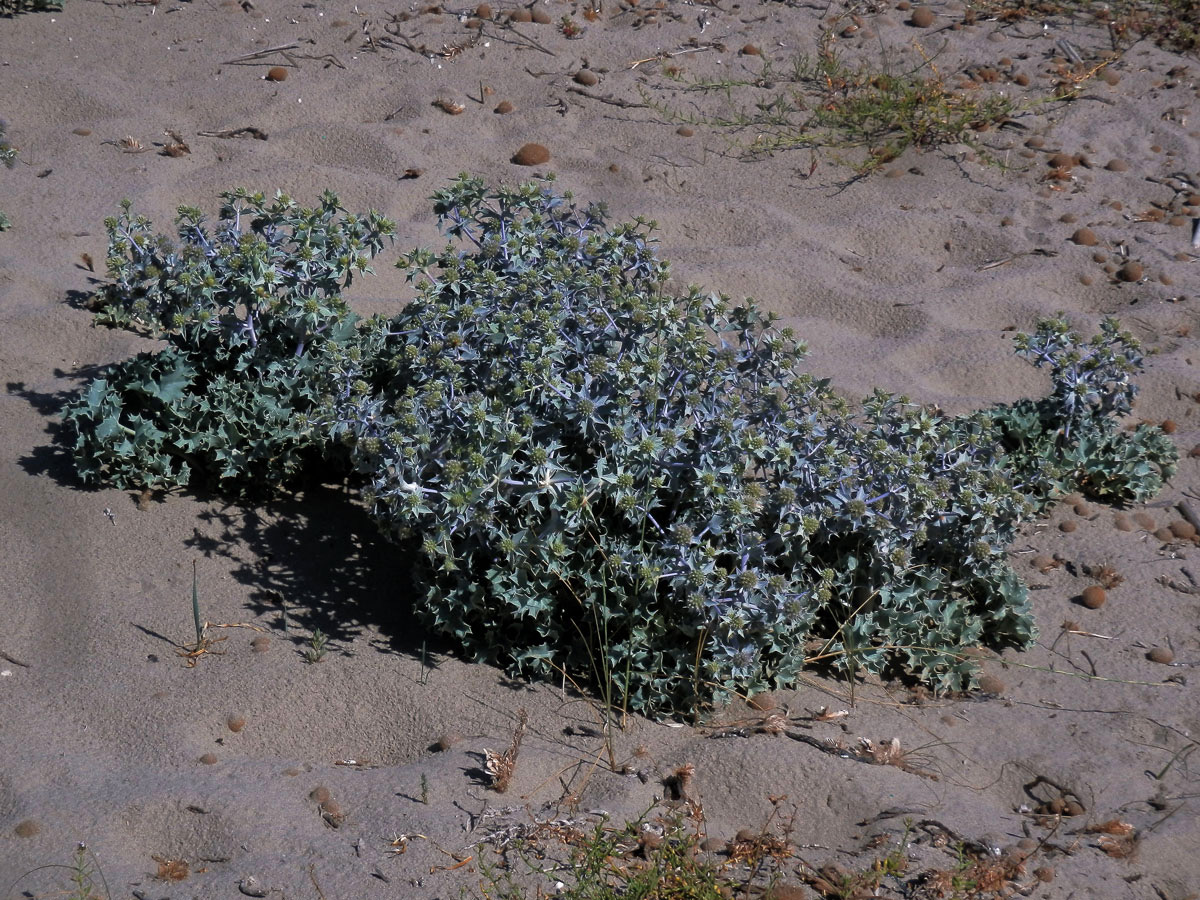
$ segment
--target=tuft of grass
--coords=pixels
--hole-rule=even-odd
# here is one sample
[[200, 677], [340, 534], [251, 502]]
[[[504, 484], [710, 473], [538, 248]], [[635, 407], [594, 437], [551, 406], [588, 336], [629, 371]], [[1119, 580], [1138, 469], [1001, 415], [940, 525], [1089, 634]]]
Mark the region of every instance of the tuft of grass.
[[977, 16], [990, 18], [1005, 23], [1028, 21], [1043, 22], [1052, 18], [1067, 19], [1076, 24], [1093, 24], [1107, 27], [1114, 51], [1122, 51], [1142, 39], [1149, 39], [1163, 49], [1180, 54], [1194, 53], [1200, 49], [1200, 5], [1193, 0], [1114, 0], [1110, 3], [1093, 0], [971, 0], [970, 8]]
[[[68, 874], [69, 891], [57, 893], [68, 900], [111, 900], [112, 896], [96, 855], [81, 841], [77, 846], [69, 864], [48, 864], [28, 870], [11, 883], [2, 896], [8, 899], [16, 887], [29, 876], [35, 873], [50, 870], [65, 870]], [[32, 896], [27, 890], [21, 896]]]
[[641, 90], [643, 102], [670, 120], [734, 131], [753, 131], [755, 137], [738, 145], [745, 156], [753, 158], [793, 149], [865, 150], [865, 157], [851, 165], [860, 173], [867, 173], [900, 156], [908, 148], [929, 149], [961, 142], [987, 156], [977, 136], [1006, 122], [1023, 110], [1016, 100], [999, 92], [953, 88], [928, 58], [909, 71], [898, 73], [848, 65], [837, 55], [826, 31], [815, 56], [797, 55], [791, 60], [790, 69], [780, 69], [764, 58], [760, 72], [742, 79], [684, 81], [683, 91], [723, 96], [728, 113], [721, 115], [685, 112], [654, 99], [644, 86]]

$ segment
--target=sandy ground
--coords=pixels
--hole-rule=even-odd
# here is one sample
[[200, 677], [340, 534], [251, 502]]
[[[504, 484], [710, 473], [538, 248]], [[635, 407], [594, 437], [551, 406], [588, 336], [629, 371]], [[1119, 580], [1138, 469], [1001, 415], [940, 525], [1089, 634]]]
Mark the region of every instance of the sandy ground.
[[[664, 795], [663, 777], [689, 763], [704, 834], [718, 850], [741, 829], [788, 830], [787, 881], [827, 864], [861, 870], [909, 831], [910, 873], [955, 869], [956, 848], [1036, 848], [1012, 884], [1038, 897], [1183, 898], [1200, 896], [1200, 756], [1195, 757], [1200, 646], [1195, 545], [1153, 532], [1178, 520], [1181, 500], [1200, 508], [1197, 348], [1200, 283], [1190, 250], [1198, 194], [1196, 61], [1132, 40], [1114, 54], [1109, 30], [1087, 17], [967, 18], [955, 3], [937, 4], [926, 28], [900, 8], [768, 2], [605, 4], [598, 14], [558, 0], [533, 10], [544, 22], [504, 24], [514, 5], [497, 2], [477, 33], [466, 9], [278, 0], [124, 3], [71, 0], [65, 11], [0, 19], [0, 107], [21, 162], [0, 175], [0, 206], [14, 222], [0, 244], [0, 891], [37, 866], [67, 862], [81, 840], [96, 854], [114, 898], [223, 898], [247, 891], [288, 898], [451, 897], [480, 890], [486, 837], [517, 823], [635, 817]], [[872, 679], [854, 686], [823, 679], [775, 698], [785, 734], [754, 733], [767, 714], [739, 704], [696, 724], [632, 720], [613, 739], [617, 771], [608, 766], [594, 705], [556, 686], [513, 683], [496, 669], [465, 663], [412, 625], [405, 566], [347, 494], [329, 487], [253, 509], [183, 494], [144, 506], [122, 491], [81, 489], [57, 437], [57, 411], [101, 367], [148, 346], [133, 334], [96, 328], [80, 301], [103, 277], [104, 220], [126, 196], [166, 232], [180, 203], [215, 211], [219, 191], [240, 186], [313, 199], [328, 187], [352, 210], [374, 207], [399, 222], [398, 248], [440, 245], [428, 196], [462, 170], [507, 183], [533, 174], [509, 160], [526, 141], [545, 144], [562, 187], [609, 205], [614, 220], [654, 217], [675, 281], [758, 298], [811, 342], [811, 367], [853, 398], [877, 385], [956, 411], [1046, 390], [1040, 375], [1010, 354], [1011, 332], [1060, 309], [1084, 329], [1115, 313], [1153, 350], [1136, 415], [1175, 423], [1181, 470], [1158, 500], [1139, 510], [1065, 506], [1024, 532], [1012, 552], [1030, 583], [1043, 638], [1034, 650], [985, 660], [991, 693], [940, 699]], [[764, 58], [782, 72], [831, 28], [846, 62], [927, 74], [1018, 99], [1015, 124], [978, 135], [981, 145], [906, 152], [867, 179], [854, 177], [861, 151], [746, 153], [757, 132], [683, 120], [730, 115], [771, 90], [687, 91], [696, 78], [761, 79]], [[507, 747], [520, 708], [530, 719], [512, 786], [503, 796], [487, 789], [481, 751]], [[364, 313], [396, 308], [406, 289], [388, 254], [350, 296]], [[197, 561], [203, 615], [224, 641], [189, 669], [175, 647], [190, 639], [192, 561]], [[1098, 611], [1078, 603], [1089, 568], [1107, 562], [1125, 578]], [[877, 765], [821, 749], [896, 738], [907, 765]], [[22, 877], [5, 897], [62, 896], [67, 873], [51, 868]], [[1071, 103], [1044, 102], [1065, 72], [1097, 69]], [[315, 627], [333, 636], [326, 659], [308, 665], [302, 652]], [[158, 153], [172, 128], [192, 151], [176, 159]], [[1113, 819], [1136, 829], [1128, 839], [1088, 830]], [[200, 135], [253, 126], [267, 139]], [[1174, 651], [1169, 667], [1146, 658], [1154, 646]], [[1055, 60], [1065, 38], [1084, 63]], [[1046, 572], [1029, 565], [1041, 553], [1060, 561]], [[584, 31], [570, 39], [559, 25], [565, 15]], [[285, 45], [246, 64], [230, 60]], [[1086, 225], [1095, 245], [1071, 240]], [[532, 878], [550, 892], [557, 875]]]

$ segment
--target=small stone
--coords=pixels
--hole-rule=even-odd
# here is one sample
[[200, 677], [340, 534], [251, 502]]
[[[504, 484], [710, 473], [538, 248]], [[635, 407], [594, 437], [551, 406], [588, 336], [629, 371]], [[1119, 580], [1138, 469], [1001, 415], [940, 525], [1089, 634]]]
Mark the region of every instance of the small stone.
[[751, 55], [756, 56], [761, 55], [761, 50], [755, 45], [747, 42], [741, 49], [740, 54], [749, 56]]
[[1063, 168], [1068, 169], [1073, 167], [1079, 163], [1075, 156], [1060, 152], [1050, 156], [1047, 161], [1047, 165], [1052, 168]]
[[553, 21], [550, 13], [543, 6], [536, 6], [531, 12], [531, 22], [538, 24], [549, 24]]
[[1074, 504], [1073, 510], [1076, 515], [1082, 517], [1087, 517], [1092, 515], [1093, 509], [1085, 502], [1081, 501]]
[[1055, 871], [1053, 867], [1047, 865], [1043, 865], [1035, 869], [1033, 873], [1035, 877], [1039, 882], [1046, 883], [1052, 882], [1055, 876]]
[[1114, 527], [1120, 531], [1128, 532], [1133, 531], [1135, 526], [1128, 516], [1123, 513], [1115, 513], [1113, 521]]
[[216, 755], [210, 752], [204, 754], [199, 758], [199, 762], [205, 765], [212, 765], [216, 764], [218, 760]]
[[511, 160], [514, 164], [525, 166], [542, 165], [550, 160], [550, 152], [546, 147], [537, 143], [526, 143], [515, 153]]
[[1128, 163], [1121, 159], [1114, 158], [1107, 163], [1105, 167], [1108, 170], [1114, 172], [1124, 172], [1128, 171], [1129, 167]]
[[72, 130], [72, 134], [85, 137], [91, 135], [92, 131], [87, 128], [81, 127]]
[[498, 103], [494, 110], [495, 114], [505, 115], [513, 112], [514, 108], [513, 104], [506, 100], [505, 100]]
[[332, 798], [328, 798], [320, 803], [320, 808], [322, 812], [328, 816], [340, 819], [344, 818], [344, 813], [339, 803]]
[[309, 799], [319, 804], [323, 804], [327, 802], [331, 799], [331, 792], [325, 785], [318, 785], [311, 790], [309, 794]]
[[1176, 421], [1169, 419], [1163, 420], [1160, 426], [1161, 430], [1166, 434], [1170, 435], [1175, 433], [1177, 429]]
[[1109, 86], [1114, 86], [1119, 83], [1120, 77], [1118, 74], [1110, 69], [1106, 69], [1101, 77]]
[[778, 704], [778, 700], [773, 692], [768, 691], [757, 694], [749, 699], [748, 704], [751, 708], [760, 711], [768, 711], [777, 708]]
[[253, 652], [258, 653], [264, 653], [270, 648], [271, 640], [269, 637], [263, 636], [257, 636], [251, 640], [250, 644]]
[[929, 28], [936, 22], [936, 16], [932, 9], [926, 6], [918, 6], [911, 12], [910, 24], [915, 27], [922, 28]]
[[1174, 540], [1175, 536], [1169, 528], [1162, 527], [1155, 530], [1153, 534], [1156, 539], [1164, 543], [1168, 543]]
[[1196, 444], [1191, 449], [1188, 454], [1188, 458], [1200, 458], [1200, 444]]
[[574, 81], [578, 84], [585, 86], [595, 86], [599, 81], [598, 75], [594, 72], [585, 68], [579, 70], [574, 76]]
[[688, 126], [681, 126], [676, 130], [676, 134], [682, 137], [688, 138], [694, 136], [694, 129]]
[[288, 76], [288, 70], [281, 66], [272, 66], [265, 75], [265, 80], [276, 82], [281, 82], [286, 80]]
[[1032, 149], [1042, 149], [1045, 145], [1045, 139], [1040, 136], [1036, 135], [1025, 141], [1025, 146]]
[[31, 819], [27, 819], [20, 822], [14, 827], [13, 832], [17, 837], [27, 838], [35, 836], [40, 833], [41, 829], [39, 823]]
[[1084, 246], [1097, 246], [1098, 240], [1093, 230], [1087, 227], [1081, 227], [1074, 232], [1070, 240], [1077, 245]]
[[1140, 511], [1133, 514], [1133, 520], [1142, 529], [1148, 531], [1154, 531], [1157, 526], [1153, 517], [1144, 511]]
[[241, 893], [247, 896], [259, 898], [267, 896], [268, 892], [267, 888], [263, 886], [257, 878], [253, 876], [246, 876], [241, 879], [238, 884], [238, 888]]
[[1077, 217], [1071, 213], [1067, 213], [1060, 216], [1059, 221], [1065, 224], [1072, 224], [1077, 221]]
[[462, 738], [460, 734], [449, 732], [440, 737], [432, 747], [437, 752], [445, 752], [461, 742]]
[[1106, 591], [1098, 585], [1091, 585], [1082, 592], [1081, 599], [1084, 606], [1090, 609], [1097, 609], [1103, 606], [1106, 601]]
[[228, 717], [226, 723], [229, 730], [234, 733], [238, 733], [242, 731], [245, 726], [246, 722], [245, 718], [239, 715], [233, 714]]
[[1003, 693], [1005, 689], [1005, 683], [1000, 679], [991, 675], [985, 675], [979, 679], [979, 689], [985, 693], [999, 695]]
[[708, 837], [701, 843], [700, 847], [703, 851], [713, 853], [719, 853], [727, 851], [727, 842], [713, 837]]
[[1196, 537], [1197, 533], [1197, 529], [1191, 522], [1181, 519], [1173, 522], [1169, 525], [1169, 529], [1174, 537], [1182, 539], [1190, 539]]
[[1038, 571], [1043, 574], [1048, 572], [1053, 569], [1058, 567], [1058, 563], [1051, 556], [1044, 554], [1039, 554], [1033, 558], [1031, 565]]
[[1136, 282], [1141, 280], [1144, 274], [1144, 268], [1141, 263], [1131, 260], [1123, 265], [1117, 272], [1117, 278], [1122, 281], [1128, 283]]
[[1167, 665], [1171, 664], [1174, 660], [1174, 654], [1169, 648], [1163, 647], [1154, 647], [1146, 655], [1147, 659], [1155, 663]]
[[1070, 533], [1075, 531], [1077, 527], [1076, 523], [1068, 520], [1059, 524], [1059, 530], [1065, 533]]
[[519, 8], [511, 13], [508, 19], [513, 22], [524, 23], [528, 23], [532, 21], [532, 15], [529, 9], [523, 8]]
[[491, 20], [493, 13], [491, 6], [487, 3], [481, 3], [476, 7], [475, 14], [476, 17], [482, 20]]
[[1019, 86], [1024, 87], [1030, 85], [1030, 80], [1029, 76], [1023, 73], [1019, 73], [1013, 77], [1013, 82]]
[[1064, 816], [1074, 817], [1082, 815], [1085, 811], [1084, 807], [1077, 800], [1070, 800], [1066, 802], [1063, 812]]

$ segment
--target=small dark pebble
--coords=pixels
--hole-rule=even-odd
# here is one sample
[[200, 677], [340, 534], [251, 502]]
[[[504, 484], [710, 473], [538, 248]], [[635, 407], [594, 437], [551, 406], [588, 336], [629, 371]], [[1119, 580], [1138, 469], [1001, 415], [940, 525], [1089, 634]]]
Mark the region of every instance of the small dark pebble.
[[1149, 660], [1153, 662], [1166, 665], [1174, 662], [1174, 654], [1169, 648], [1163, 647], [1154, 647], [1146, 655]]

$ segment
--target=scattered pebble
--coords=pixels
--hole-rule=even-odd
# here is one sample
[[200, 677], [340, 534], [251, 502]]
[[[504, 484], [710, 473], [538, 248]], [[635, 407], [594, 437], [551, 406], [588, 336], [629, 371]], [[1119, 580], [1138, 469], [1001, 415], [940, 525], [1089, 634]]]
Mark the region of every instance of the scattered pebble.
[[1003, 681], [995, 676], [991, 675], [985, 675], [979, 679], [979, 689], [985, 693], [999, 695], [1003, 693], [1006, 687]]
[[553, 21], [550, 14], [543, 6], [537, 6], [531, 12], [531, 22], [538, 24], [549, 24]]
[[1053, 867], [1047, 865], [1043, 865], [1034, 870], [1033, 874], [1038, 881], [1045, 883], [1052, 882], [1055, 876], [1055, 871]]
[[1106, 601], [1106, 591], [1098, 585], [1091, 585], [1082, 592], [1081, 599], [1084, 606], [1090, 609], [1097, 609], [1103, 606]]
[[688, 126], [681, 126], [676, 130], [676, 134], [685, 138], [694, 136], [694, 129]]
[[1120, 531], [1128, 532], [1134, 530], [1134, 524], [1125, 513], [1115, 513], [1113, 521], [1114, 527]]
[[526, 143], [515, 153], [511, 160], [514, 164], [525, 166], [542, 165], [550, 160], [550, 152], [545, 146], [535, 143]]
[[1156, 539], [1164, 543], [1168, 543], [1174, 540], [1175, 536], [1169, 528], [1162, 527], [1155, 530], [1153, 534]]
[[1059, 219], [1059, 221], [1065, 224], [1071, 224], [1077, 221], [1077, 217], [1071, 213], [1067, 213], [1062, 215]]
[[1171, 649], [1164, 647], [1153, 647], [1146, 655], [1147, 659], [1153, 662], [1166, 665], [1174, 662], [1174, 655]]
[[1093, 510], [1086, 502], [1080, 501], [1073, 505], [1073, 510], [1076, 515], [1082, 517], [1092, 516]]
[[926, 6], [920, 6], [913, 9], [910, 20], [910, 24], [919, 28], [929, 28], [936, 22], [936, 16], [932, 9]]
[[1124, 282], [1130, 283], [1140, 281], [1144, 275], [1144, 268], [1141, 263], [1131, 260], [1123, 265], [1117, 272], [1117, 278]]
[[1177, 425], [1171, 418], [1166, 420], [1163, 420], [1160, 426], [1161, 430], [1167, 435], [1174, 434], [1177, 429]]
[[1117, 172], [1124, 172], [1128, 171], [1129, 167], [1128, 163], [1120, 159], [1112, 159], [1106, 164], [1105, 168], [1110, 171]]
[[1081, 227], [1074, 232], [1071, 238], [1072, 243], [1082, 246], [1097, 246], [1098, 240], [1094, 232], [1089, 227]]
[[27, 838], [35, 836], [40, 833], [41, 829], [40, 824], [34, 820], [27, 819], [20, 822], [14, 827], [13, 832], [17, 837]]
[[579, 84], [585, 86], [594, 86], [599, 83], [599, 78], [597, 74], [589, 69], [584, 68], [579, 70], [574, 76], [574, 81]]
[[1063, 812], [1064, 816], [1074, 817], [1082, 815], [1085, 811], [1084, 807], [1077, 800], [1071, 800], [1066, 802]]
[[491, 20], [493, 13], [491, 6], [487, 3], [481, 3], [476, 7], [475, 14], [476, 17], [482, 20]]
[[1105, 69], [1101, 77], [1109, 86], [1114, 86], [1119, 83], [1120, 77], [1118, 74], [1110, 69]]
[[1078, 160], [1072, 155], [1060, 152], [1052, 155], [1047, 159], [1047, 165], [1052, 168], [1063, 168], [1068, 169], [1073, 167], [1078, 164]]
[[532, 21], [532, 14], [527, 8], [519, 8], [511, 13], [509, 17], [509, 21], [521, 23], [527, 23]]
[[1197, 534], [1197, 529], [1192, 523], [1182, 519], [1171, 523], [1169, 527], [1170, 531], [1176, 538], [1187, 539], [1194, 538]]
[[755, 45], [747, 42], [741, 49], [740, 53], [743, 55], [752, 55], [756, 56], [761, 55], [761, 50]]
[[205, 765], [212, 765], [216, 764], [218, 760], [216, 755], [210, 752], [204, 754], [199, 758], [199, 762]]
[[1045, 554], [1040, 554], [1035, 556], [1031, 563], [1034, 568], [1043, 574], [1057, 567], [1059, 563], [1050, 556]]
[[433, 749], [438, 752], [444, 752], [452, 748], [462, 740], [462, 737], [456, 733], [450, 732], [441, 736], [433, 745]]
[[1148, 531], [1153, 531], [1157, 527], [1154, 518], [1144, 511], [1140, 511], [1133, 514], [1133, 521], [1141, 528]]
[[253, 652], [260, 653], [266, 652], [269, 648], [271, 643], [271, 638], [264, 636], [258, 636], [251, 640], [250, 644]]
[[238, 733], [242, 731], [245, 726], [246, 722], [245, 718], [239, 715], [233, 714], [227, 718], [226, 724], [229, 730], [234, 733]]
[[1075, 531], [1077, 527], [1076, 523], [1068, 520], [1059, 524], [1059, 530], [1065, 533], [1070, 533]]
[[288, 76], [288, 70], [281, 66], [274, 66], [269, 69], [264, 77], [266, 81], [281, 82], [286, 80]]
[[267, 896], [268, 891], [255, 876], [246, 876], [239, 881], [238, 886], [239, 891], [244, 895], [259, 898]]
[[309, 798], [319, 804], [323, 804], [327, 802], [331, 799], [331, 792], [325, 785], [318, 785], [309, 792]]
[[777, 708], [778, 704], [778, 700], [776, 696], [773, 692], [767, 691], [758, 694], [750, 698], [748, 703], [751, 708], [760, 711], [768, 711]]
[[1188, 453], [1189, 458], [1200, 458], [1200, 444], [1196, 444]]
[[71, 133], [78, 136], [89, 136], [93, 133], [90, 129], [81, 127], [79, 128], [73, 129]]
[[505, 115], [513, 112], [514, 108], [513, 104], [506, 100], [505, 100], [498, 103], [494, 110], [495, 114]]

